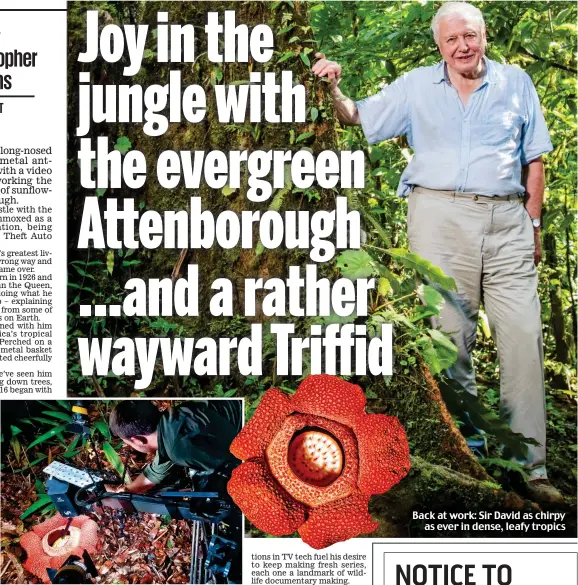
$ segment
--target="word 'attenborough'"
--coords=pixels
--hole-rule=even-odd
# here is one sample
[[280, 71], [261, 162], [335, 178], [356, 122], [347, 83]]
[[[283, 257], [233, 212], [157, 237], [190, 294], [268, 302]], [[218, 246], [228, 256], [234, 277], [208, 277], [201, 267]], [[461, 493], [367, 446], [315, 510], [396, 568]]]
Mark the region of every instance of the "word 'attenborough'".
[[[239, 245], [244, 249], [255, 248], [253, 228], [256, 223], [259, 241], [265, 249], [276, 249], [284, 245], [287, 249], [310, 249], [310, 258], [317, 263], [332, 259], [336, 249], [360, 248], [361, 242], [360, 213], [354, 210], [348, 211], [346, 197], [336, 197], [336, 209], [332, 211], [319, 211], [311, 213], [307, 211], [243, 211], [239, 214], [231, 210], [225, 210], [215, 217], [209, 210], [201, 211], [201, 197], [190, 197], [190, 211], [166, 211], [162, 213], [152, 210], [142, 212], [135, 208], [135, 200], [123, 199], [124, 209], [117, 209], [118, 200], [113, 198], [107, 199], [107, 209], [103, 212], [104, 226], [100, 214], [98, 197], [86, 197], [78, 244], [79, 249], [90, 247], [119, 249], [123, 247], [134, 249], [141, 247], [152, 249], [162, 246], [169, 248], [209, 249], [216, 244], [225, 249], [232, 249]], [[335, 243], [330, 239], [335, 236]]]

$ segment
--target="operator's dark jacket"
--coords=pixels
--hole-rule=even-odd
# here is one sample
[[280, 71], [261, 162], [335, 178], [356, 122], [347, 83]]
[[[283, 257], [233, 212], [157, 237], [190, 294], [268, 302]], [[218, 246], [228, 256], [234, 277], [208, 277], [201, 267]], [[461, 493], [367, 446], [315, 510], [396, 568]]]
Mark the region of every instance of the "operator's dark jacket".
[[230, 444], [242, 427], [241, 400], [215, 400], [213, 401], [197, 401], [171, 409], [164, 412], [157, 428], [158, 438], [158, 450], [153, 462], [146, 466], [143, 472], [145, 477], [156, 484], [162, 483], [172, 476], [178, 467], [192, 469], [198, 472], [210, 473], [231, 468], [238, 462], [229, 451]]

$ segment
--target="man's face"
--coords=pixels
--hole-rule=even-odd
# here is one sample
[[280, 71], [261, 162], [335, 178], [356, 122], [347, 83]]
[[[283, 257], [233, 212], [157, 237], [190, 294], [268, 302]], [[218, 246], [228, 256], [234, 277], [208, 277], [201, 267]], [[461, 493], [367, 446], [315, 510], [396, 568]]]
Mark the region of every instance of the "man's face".
[[480, 72], [482, 59], [484, 55], [486, 42], [485, 30], [481, 30], [471, 22], [458, 17], [443, 18], [439, 23], [438, 34], [438, 42], [441, 55], [449, 67], [459, 74], [468, 77], [473, 76]]
[[157, 449], [151, 445], [151, 443], [144, 437], [137, 436], [137, 437], [126, 438], [122, 438], [123, 443], [140, 452], [146, 454], [155, 453]]

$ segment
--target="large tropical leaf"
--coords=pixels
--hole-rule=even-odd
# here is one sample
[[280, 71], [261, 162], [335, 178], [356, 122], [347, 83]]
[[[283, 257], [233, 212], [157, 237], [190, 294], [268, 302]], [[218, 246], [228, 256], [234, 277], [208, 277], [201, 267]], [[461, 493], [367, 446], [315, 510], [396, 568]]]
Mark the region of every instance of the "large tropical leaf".
[[111, 438], [111, 434], [110, 429], [108, 425], [105, 421], [100, 420], [93, 423], [93, 428], [99, 430], [102, 435], [102, 436], [108, 440], [112, 439]]
[[28, 447], [29, 449], [39, 444], [49, 440], [55, 437], [56, 435], [61, 436], [61, 433], [65, 430], [67, 426], [66, 424], [62, 424], [52, 429], [36, 438]]
[[21, 521], [33, 513], [49, 505], [50, 504], [54, 505], [49, 495], [44, 494], [40, 494], [35, 502], [24, 511], [20, 517]]
[[360, 278], [366, 278], [377, 272], [373, 265], [371, 256], [363, 250], [346, 250], [339, 255], [337, 261], [337, 266], [344, 277], [353, 280]]
[[68, 422], [72, 422], [72, 414], [68, 414], [63, 412], [57, 411], [43, 411], [42, 415], [43, 414]]
[[437, 284], [448, 290], [457, 290], [456, 284], [453, 278], [444, 274], [442, 270], [427, 260], [414, 253], [402, 248], [392, 248], [385, 251], [397, 261], [397, 262], [418, 273], [432, 283]]
[[103, 442], [102, 448], [106, 458], [121, 478], [124, 473], [124, 465], [120, 457], [113, 447], [109, 442]]
[[420, 350], [420, 353], [426, 362], [431, 372], [435, 375], [440, 373], [454, 364], [457, 358], [458, 352], [457, 348], [448, 337], [438, 330], [430, 329], [427, 335], [422, 335], [415, 341]]
[[20, 465], [21, 449], [21, 445], [17, 437], [13, 436], [10, 441], [10, 445], [11, 445], [13, 450], [14, 456], [18, 465]]
[[457, 380], [448, 379], [440, 382], [440, 388], [444, 400], [450, 412], [464, 420], [468, 416], [474, 426], [495, 437], [499, 442], [505, 446], [512, 456], [521, 459], [526, 457], [528, 446], [540, 444], [534, 439], [526, 437], [519, 433], [513, 432], [507, 423], [501, 420], [497, 414], [490, 410], [475, 396], [467, 391]]

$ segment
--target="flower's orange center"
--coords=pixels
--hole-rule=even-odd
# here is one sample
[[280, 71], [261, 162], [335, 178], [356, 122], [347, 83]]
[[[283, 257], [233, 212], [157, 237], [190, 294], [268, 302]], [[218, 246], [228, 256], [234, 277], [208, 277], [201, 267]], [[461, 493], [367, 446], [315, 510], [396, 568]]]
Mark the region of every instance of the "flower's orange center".
[[342, 471], [344, 460], [343, 452], [339, 443], [332, 435], [319, 430], [307, 430], [295, 436], [291, 441], [288, 452], [288, 458], [289, 466], [295, 475], [304, 482], [320, 487], [328, 486], [338, 478]]

